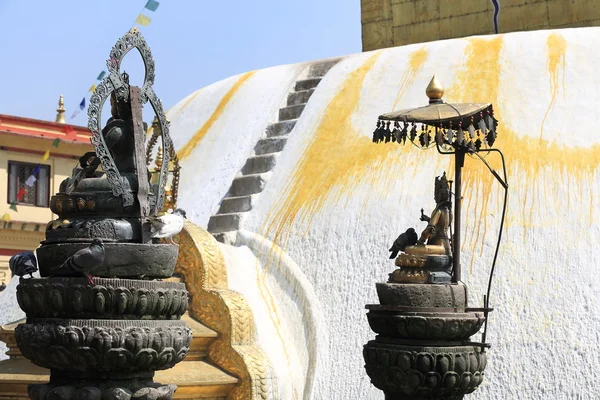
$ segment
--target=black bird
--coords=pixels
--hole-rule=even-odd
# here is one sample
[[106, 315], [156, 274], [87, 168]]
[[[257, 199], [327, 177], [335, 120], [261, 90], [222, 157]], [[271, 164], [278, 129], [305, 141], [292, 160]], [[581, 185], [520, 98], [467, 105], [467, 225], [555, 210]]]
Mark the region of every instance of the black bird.
[[6, 285], [3, 281], [2, 284], [0, 286], [0, 292], [6, 289]]
[[390, 259], [396, 258], [399, 252], [404, 250], [407, 246], [416, 244], [418, 240], [417, 234], [413, 228], [409, 228], [396, 239], [392, 246], [389, 250], [391, 252]]
[[93, 285], [93, 281], [89, 271], [94, 268], [104, 263], [105, 259], [105, 250], [104, 245], [101, 239], [93, 239], [93, 240], [89, 247], [79, 250], [65, 261], [64, 263], [52, 271], [51, 276], [66, 274], [68, 275], [80, 273], [87, 278], [90, 285]]
[[29, 274], [32, 279], [32, 274], [38, 270], [37, 261], [34, 252], [30, 251], [26, 251], [15, 255], [10, 258], [9, 262], [9, 266], [12, 274], [22, 277]]

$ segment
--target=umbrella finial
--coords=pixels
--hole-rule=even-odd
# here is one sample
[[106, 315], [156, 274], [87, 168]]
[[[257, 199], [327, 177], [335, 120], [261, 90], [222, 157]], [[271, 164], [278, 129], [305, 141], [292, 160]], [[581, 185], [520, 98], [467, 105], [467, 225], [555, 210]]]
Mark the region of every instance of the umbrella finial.
[[426, 94], [429, 99], [429, 104], [443, 102], [442, 97], [444, 93], [444, 89], [440, 82], [437, 79], [435, 75], [434, 75], [431, 80], [426, 89]]

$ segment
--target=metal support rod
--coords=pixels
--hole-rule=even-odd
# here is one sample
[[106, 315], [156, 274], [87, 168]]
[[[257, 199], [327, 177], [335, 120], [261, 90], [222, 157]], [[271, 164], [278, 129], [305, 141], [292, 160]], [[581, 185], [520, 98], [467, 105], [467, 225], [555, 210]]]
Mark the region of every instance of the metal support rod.
[[[488, 300], [486, 295], [483, 296], [484, 310], [485, 308], [484, 314], [485, 326], [482, 335], [482, 343], [486, 343], [487, 328], [488, 314], [489, 316], [488, 305]], [[485, 348], [481, 350], [485, 352]]]
[[454, 183], [455, 187], [455, 204], [454, 221], [453, 244], [453, 259], [454, 269], [451, 282], [456, 283], [461, 280], [460, 247], [461, 239], [461, 195], [462, 173], [462, 168], [464, 165], [465, 153], [463, 150], [457, 149], [455, 153], [455, 179]]

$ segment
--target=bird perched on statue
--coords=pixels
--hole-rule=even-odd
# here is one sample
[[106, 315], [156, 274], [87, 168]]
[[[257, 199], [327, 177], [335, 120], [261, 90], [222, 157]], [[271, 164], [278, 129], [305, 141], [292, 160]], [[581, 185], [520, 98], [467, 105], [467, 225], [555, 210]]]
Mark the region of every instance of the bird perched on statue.
[[389, 250], [391, 252], [390, 259], [395, 259], [400, 251], [404, 251], [407, 246], [415, 245], [418, 240], [418, 236], [413, 228], [409, 228], [397, 238], [394, 242], [392, 246]]
[[29, 274], [32, 279], [32, 274], [38, 270], [37, 260], [34, 252], [30, 251], [26, 251], [15, 255], [10, 258], [9, 262], [9, 266], [12, 274], [22, 277]]
[[62, 264], [51, 271], [50, 276], [53, 276], [65, 274], [66, 275], [81, 274], [87, 278], [90, 285], [93, 285], [93, 281], [89, 271], [98, 266], [102, 265], [105, 260], [105, 250], [104, 245], [101, 239], [96, 238], [92, 240], [91, 244], [87, 247], [79, 250], [70, 257]]
[[169, 238], [173, 244], [172, 237], [177, 234], [183, 229], [186, 213], [183, 209], [177, 208], [172, 213], [168, 213], [158, 217], [153, 217], [150, 219], [151, 227], [151, 237], [156, 239], [163, 238]]

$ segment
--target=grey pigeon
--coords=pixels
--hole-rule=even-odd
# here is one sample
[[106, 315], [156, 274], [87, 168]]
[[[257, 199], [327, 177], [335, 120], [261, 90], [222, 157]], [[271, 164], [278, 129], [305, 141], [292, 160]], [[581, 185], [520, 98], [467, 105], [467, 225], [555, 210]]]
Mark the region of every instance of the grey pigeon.
[[29, 274], [32, 279], [32, 274], [38, 270], [37, 261], [34, 252], [30, 251], [26, 251], [15, 255], [10, 258], [9, 262], [9, 266], [12, 273], [14, 275], [22, 277]]
[[171, 239], [171, 243], [173, 243], [172, 237], [180, 232], [183, 228], [184, 224], [184, 220], [186, 217], [186, 213], [183, 209], [177, 208], [172, 213], [150, 219], [151, 227], [151, 238], [167, 238]]
[[61, 275], [81, 274], [87, 278], [90, 285], [93, 285], [93, 281], [89, 272], [92, 269], [104, 263], [105, 259], [105, 250], [104, 245], [101, 239], [93, 239], [93, 240], [89, 247], [79, 250], [58, 267], [54, 268], [50, 275], [52, 276]]
[[409, 228], [396, 239], [392, 246], [389, 250], [391, 252], [390, 259], [396, 258], [399, 252], [404, 250], [407, 246], [410, 246], [416, 244], [418, 240], [417, 234], [413, 228]]

